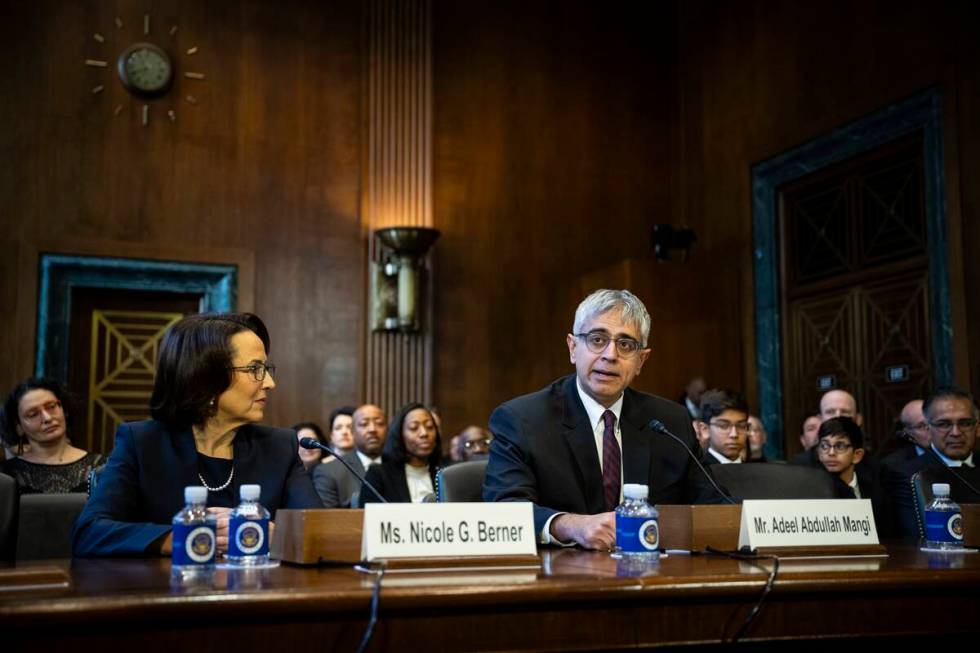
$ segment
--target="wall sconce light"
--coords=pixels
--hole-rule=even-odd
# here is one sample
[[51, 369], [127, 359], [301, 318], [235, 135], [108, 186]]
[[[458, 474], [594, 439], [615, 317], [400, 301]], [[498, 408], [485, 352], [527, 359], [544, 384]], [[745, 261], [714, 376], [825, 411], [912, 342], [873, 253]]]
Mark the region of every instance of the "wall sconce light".
[[376, 230], [375, 234], [386, 249], [380, 262], [371, 262], [372, 330], [377, 331], [392, 331], [412, 332], [420, 330], [418, 311], [419, 301], [420, 261], [441, 234], [438, 230], [421, 227], [394, 227]]

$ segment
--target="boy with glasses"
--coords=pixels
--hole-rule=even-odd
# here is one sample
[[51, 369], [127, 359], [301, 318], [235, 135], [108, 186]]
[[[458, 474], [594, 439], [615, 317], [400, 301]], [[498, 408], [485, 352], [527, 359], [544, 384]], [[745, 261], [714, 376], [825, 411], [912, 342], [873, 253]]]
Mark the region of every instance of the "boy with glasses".
[[749, 427], [749, 419], [747, 403], [740, 394], [728, 390], [712, 389], [702, 395], [700, 405], [700, 420], [696, 423], [702, 439], [708, 442], [707, 452], [709, 456], [707, 460], [708, 464], [733, 464], [742, 462], [742, 455], [746, 447]]
[[839, 494], [840, 498], [870, 498], [873, 493], [871, 480], [857, 474], [855, 467], [864, 457], [864, 435], [855, 421], [847, 417], [836, 417], [823, 422], [818, 430], [818, 442], [816, 446], [818, 458], [824, 469], [840, 481]]

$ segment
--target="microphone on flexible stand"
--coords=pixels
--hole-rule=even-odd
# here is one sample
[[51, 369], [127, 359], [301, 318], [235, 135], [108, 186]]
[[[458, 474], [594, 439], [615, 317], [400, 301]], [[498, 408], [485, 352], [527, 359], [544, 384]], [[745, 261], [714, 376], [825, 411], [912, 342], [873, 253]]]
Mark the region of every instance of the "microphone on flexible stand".
[[306, 449], [319, 449], [332, 455], [356, 478], [365, 486], [370, 489], [381, 502], [389, 503], [374, 486], [362, 475], [355, 470], [347, 461], [342, 458], [342, 454], [323, 444], [316, 439], [311, 437], [304, 437], [299, 440], [299, 445]]
[[688, 446], [683, 440], [668, 430], [664, 424], [658, 419], [654, 418], [648, 424], [649, 428], [657, 432], [668, 436], [681, 445], [714, 488], [725, 500], [734, 505], [739, 503], [735, 500], [717, 484], [713, 477], [705, 468]]

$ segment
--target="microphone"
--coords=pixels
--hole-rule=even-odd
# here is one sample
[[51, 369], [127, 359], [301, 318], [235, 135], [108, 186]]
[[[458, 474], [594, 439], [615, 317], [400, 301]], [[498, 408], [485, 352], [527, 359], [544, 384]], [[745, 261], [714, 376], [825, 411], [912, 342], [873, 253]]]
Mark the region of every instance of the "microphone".
[[658, 419], [654, 418], [648, 423], [648, 427], [657, 432], [668, 436], [680, 444], [718, 493], [722, 497], [731, 504], [738, 505], [736, 501], [716, 483], [713, 477], [705, 468], [688, 446], [683, 440], [668, 430], [664, 424]]
[[332, 455], [356, 478], [365, 486], [370, 489], [381, 502], [388, 503], [378, 490], [350, 465], [347, 461], [343, 459], [340, 453], [325, 445], [320, 442], [315, 438], [309, 437], [304, 437], [299, 440], [299, 445], [306, 449], [319, 449]]

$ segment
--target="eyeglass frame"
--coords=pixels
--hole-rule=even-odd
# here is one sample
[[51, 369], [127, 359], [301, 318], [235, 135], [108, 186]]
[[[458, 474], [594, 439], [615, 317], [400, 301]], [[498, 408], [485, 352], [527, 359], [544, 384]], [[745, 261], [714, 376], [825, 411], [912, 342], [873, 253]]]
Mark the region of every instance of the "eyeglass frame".
[[247, 372], [251, 373], [253, 379], [257, 382], [263, 382], [267, 374], [271, 374], [274, 379], [276, 372], [277, 366], [267, 362], [258, 362], [258, 361], [246, 366], [229, 367], [228, 369], [232, 371]]
[[[747, 433], [750, 429], [750, 422], [747, 420], [743, 422], [734, 422], [727, 420], [723, 420], [717, 421], [709, 420], [708, 424], [713, 427], [724, 433], [728, 433], [732, 431], [733, 426], [738, 433]], [[727, 427], [723, 426], [727, 423]]]
[[[592, 332], [573, 334], [574, 337], [582, 339], [587, 349], [594, 354], [600, 354], [606, 351], [610, 342], [615, 342], [617, 353], [624, 358], [631, 358], [643, 349], [644, 345], [640, 341], [630, 337], [623, 337], [615, 338], [606, 334], [601, 331], [590, 331]], [[597, 337], [605, 340], [603, 346], [597, 350], [590, 346], [589, 337]], [[624, 342], [636, 346], [636, 350], [624, 352], [622, 348]]]
[[470, 449], [477, 445], [484, 446], [488, 448], [492, 442], [493, 438], [480, 438], [482, 439], [471, 440], [467, 440], [463, 442], [463, 447], [466, 449]]
[[[952, 432], [953, 428], [957, 427], [961, 432], [965, 432], [975, 430], [978, 424], [978, 418], [963, 418], [958, 420], [939, 420], [935, 422], [929, 421], [928, 426], [939, 434], [945, 436]], [[943, 422], [947, 422], [949, 425], [943, 425]]]
[[842, 454], [848, 450], [854, 448], [853, 443], [841, 441], [831, 443], [825, 440], [822, 440], [816, 445], [819, 450], [825, 453], [829, 453], [833, 451], [838, 454]]

